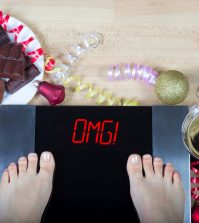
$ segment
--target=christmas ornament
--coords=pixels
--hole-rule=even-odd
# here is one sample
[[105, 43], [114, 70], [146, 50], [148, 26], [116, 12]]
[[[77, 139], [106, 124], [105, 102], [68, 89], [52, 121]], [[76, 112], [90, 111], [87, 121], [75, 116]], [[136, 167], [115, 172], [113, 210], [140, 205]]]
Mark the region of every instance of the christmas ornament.
[[49, 83], [45, 81], [39, 82], [41, 81], [36, 81], [32, 84], [34, 84], [34, 86], [38, 88], [38, 92], [42, 95], [49, 101], [50, 105], [54, 106], [59, 104], [64, 101], [65, 97], [65, 90], [64, 86], [60, 85], [54, 85]]
[[[187, 80], [183, 74], [177, 71], [169, 71], [163, 72], [159, 75], [157, 71], [150, 67], [145, 65], [133, 64], [126, 64], [124, 68], [124, 66], [120, 66], [118, 64], [111, 66], [108, 72], [108, 79], [113, 81], [116, 80], [131, 79], [142, 80], [146, 83], [153, 86], [155, 85], [155, 89], [157, 96], [163, 103], [168, 104], [177, 104], [183, 101], [186, 97], [188, 93], [189, 89], [189, 85]], [[88, 90], [87, 97], [96, 97], [97, 99], [96, 104], [108, 104], [110, 105], [115, 104], [134, 105], [138, 105], [138, 103], [132, 99], [117, 99], [109, 93], [102, 90], [103, 89], [94, 88], [92, 84], [88, 83], [88, 84], [83, 83], [79, 77], [70, 78], [70, 72], [71, 68], [81, 55], [89, 50], [97, 47], [103, 43], [103, 36], [98, 33], [92, 33], [85, 35], [81, 43], [74, 47], [73, 52], [64, 54], [65, 63], [56, 64], [55, 59], [51, 57], [48, 57], [45, 64], [45, 70], [51, 77], [54, 83], [62, 84], [67, 85], [71, 80], [76, 83], [75, 91]]]
[[127, 64], [124, 66], [120, 66], [118, 64], [111, 66], [111, 67], [108, 72], [108, 79], [112, 81], [128, 79], [141, 80], [150, 85], [155, 86], [155, 91], [157, 96], [163, 103], [173, 105], [173, 104], [177, 104], [181, 102], [187, 97], [189, 90], [189, 84], [185, 76], [181, 73], [179, 71], [171, 70], [160, 73], [160, 74], [152, 68], [146, 65], [132, 64]]
[[180, 103], [187, 97], [189, 90], [189, 84], [186, 78], [181, 72], [173, 70], [169, 70], [169, 71], [162, 72], [157, 78], [156, 80], [155, 87], [155, 91], [157, 96], [163, 103], [172, 105]]
[[197, 201], [196, 203], [192, 209], [192, 215], [191, 213], [192, 219], [192, 223], [199, 223], [199, 207]]

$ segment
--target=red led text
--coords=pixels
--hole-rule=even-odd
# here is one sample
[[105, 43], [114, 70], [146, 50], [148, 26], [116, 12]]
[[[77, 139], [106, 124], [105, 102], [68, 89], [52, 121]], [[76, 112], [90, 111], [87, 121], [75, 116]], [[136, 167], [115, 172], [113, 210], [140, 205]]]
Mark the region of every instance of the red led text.
[[72, 142], [76, 144], [89, 143], [91, 136], [91, 132], [92, 134], [92, 139], [94, 136], [94, 143], [103, 145], [107, 145], [114, 144], [116, 143], [119, 125], [118, 121], [109, 120], [99, 121], [95, 123], [82, 118], [83, 119], [76, 119], [74, 126], [72, 138]]

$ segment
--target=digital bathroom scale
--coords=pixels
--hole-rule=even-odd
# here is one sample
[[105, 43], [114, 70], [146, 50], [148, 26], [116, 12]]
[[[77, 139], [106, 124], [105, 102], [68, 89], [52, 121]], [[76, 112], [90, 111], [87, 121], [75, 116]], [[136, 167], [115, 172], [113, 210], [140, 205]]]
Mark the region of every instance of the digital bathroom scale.
[[188, 111], [188, 107], [184, 106], [125, 107], [113, 106], [114, 107], [102, 106], [61, 106], [57, 107], [41, 106], [0, 106], [0, 173], [4, 170], [10, 162], [16, 162], [19, 157], [35, 151], [39, 154], [44, 151], [49, 150], [54, 154], [56, 163], [53, 192], [48, 206], [43, 217], [43, 222], [74, 222], [78, 221], [95, 222], [111, 222], [116, 220], [122, 222], [139, 222], [137, 215], [130, 196], [129, 182], [126, 167], [128, 156], [133, 153], [137, 153], [141, 155], [148, 154], [161, 157], [165, 163], [171, 162], [181, 174], [186, 195], [186, 204], [185, 223], [191, 222], [190, 217], [191, 208], [190, 204], [191, 200], [190, 193], [190, 156], [183, 144], [181, 133], [181, 125]]

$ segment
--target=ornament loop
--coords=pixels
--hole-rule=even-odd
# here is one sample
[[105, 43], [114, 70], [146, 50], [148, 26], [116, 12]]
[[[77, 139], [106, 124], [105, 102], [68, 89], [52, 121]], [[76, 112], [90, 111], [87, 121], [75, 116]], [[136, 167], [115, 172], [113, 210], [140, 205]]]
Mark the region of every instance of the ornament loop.
[[102, 44], [104, 40], [104, 36], [103, 38], [102, 34], [95, 32], [87, 34], [83, 37], [83, 44], [84, 44], [86, 48], [95, 48]]
[[38, 87], [40, 83], [41, 82], [37, 80], [33, 82], [33, 86], [37, 88], [38, 88]]

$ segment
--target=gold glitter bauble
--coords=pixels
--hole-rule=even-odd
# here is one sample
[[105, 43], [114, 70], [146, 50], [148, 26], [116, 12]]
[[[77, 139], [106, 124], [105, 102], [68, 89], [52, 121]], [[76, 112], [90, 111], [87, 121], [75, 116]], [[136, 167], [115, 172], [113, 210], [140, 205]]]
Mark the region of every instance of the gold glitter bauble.
[[187, 97], [189, 90], [189, 84], [187, 79], [181, 72], [173, 70], [168, 70], [170, 71], [167, 71], [160, 73], [161, 74], [157, 77], [155, 85], [155, 91], [157, 96], [163, 103], [171, 105], [177, 104], [181, 102]]

